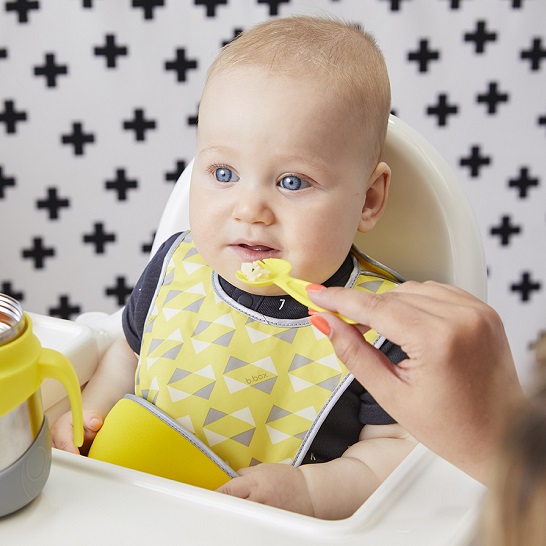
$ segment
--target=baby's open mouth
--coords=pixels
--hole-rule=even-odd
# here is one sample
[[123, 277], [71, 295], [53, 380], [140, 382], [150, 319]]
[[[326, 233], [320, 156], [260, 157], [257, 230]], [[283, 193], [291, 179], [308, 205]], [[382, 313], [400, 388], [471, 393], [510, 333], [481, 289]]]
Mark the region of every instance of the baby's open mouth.
[[252, 244], [241, 243], [232, 245], [232, 247], [237, 253], [242, 262], [251, 262], [273, 257], [279, 257], [279, 251], [276, 249], [266, 245], [260, 244]]

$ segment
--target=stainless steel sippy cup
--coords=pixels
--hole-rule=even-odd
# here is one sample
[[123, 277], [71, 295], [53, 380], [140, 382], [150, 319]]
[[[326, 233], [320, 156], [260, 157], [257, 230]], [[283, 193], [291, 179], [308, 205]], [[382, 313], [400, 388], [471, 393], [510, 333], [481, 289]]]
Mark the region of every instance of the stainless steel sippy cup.
[[83, 428], [81, 395], [77, 377], [68, 359], [56, 351], [42, 348], [38, 339], [33, 333], [30, 319], [16, 300], [0, 292], [0, 518], [26, 505], [40, 493], [48, 478], [51, 462], [51, 443], [47, 419], [43, 412], [39, 385], [45, 377], [52, 377], [62, 382], [68, 393], [73, 415], [75, 445], [83, 444]]

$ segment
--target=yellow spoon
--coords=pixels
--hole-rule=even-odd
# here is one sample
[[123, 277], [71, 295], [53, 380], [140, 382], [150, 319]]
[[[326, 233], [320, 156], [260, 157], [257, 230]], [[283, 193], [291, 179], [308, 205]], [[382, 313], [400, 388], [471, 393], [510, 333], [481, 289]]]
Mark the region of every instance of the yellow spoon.
[[[256, 262], [259, 266], [267, 271], [267, 274], [261, 276], [255, 280], [251, 280], [240, 270], [236, 272], [236, 278], [250, 286], [261, 287], [275, 284], [300, 303], [318, 312], [332, 312], [318, 306], [309, 299], [306, 287], [312, 283], [290, 276], [292, 265], [286, 260], [275, 258], [267, 258]], [[349, 324], [356, 324], [357, 322], [353, 320], [336, 313], [335, 314]]]

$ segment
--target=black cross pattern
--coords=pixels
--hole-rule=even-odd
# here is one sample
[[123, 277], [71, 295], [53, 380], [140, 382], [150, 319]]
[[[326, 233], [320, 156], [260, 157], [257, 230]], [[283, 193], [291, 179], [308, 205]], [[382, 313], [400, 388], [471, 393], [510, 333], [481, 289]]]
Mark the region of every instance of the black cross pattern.
[[546, 114], [539, 116], [537, 122], [539, 126], [543, 125], [546, 126]]
[[542, 48], [542, 41], [540, 37], [532, 39], [532, 46], [527, 50], [522, 50], [520, 55], [521, 59], [532, 61], [531, 62], [530, 66], [532, 71], [538, 71], [541, 66], [541, 62], [546, 59], [546, 48]]
[[5, 189], [9, 187], [16, 187], [16, 181], [15, 177], [4, 175], [3, 168], [0, 164], [0, 199], [5, 198]]
[[179, 82], [186, 82], [186, 74], [188, 70], [192, 69], [196, 69], [198, 66], [197, 60], [193, 59], [187, 59], [186, 57], [185, 48], [177, 48], [175, 54], [175, 59], [171, 61], [166, 61], [164, 66], [166, 71], [172, 70], [176, 72], [177, 80]]
[[28, 117], [26, 112], [16, 110], [13, 100], [4, 100], [4, 110], [0, 112], [0, 123], [5, 123], [6, 134], [12, 134], [16, 133], [17, 129], [17, 123], [24, 121], [27, 121]]
[[156, 232], [154, 231], [151, 238], [150, 242], [146, 243], [142, 243], [141, 248], [142, 253], [146, 254], [146, 255], [150, 254], [151, 250], [152, 250], [153, 242], [155, 238]]
[[16, 290], [13, 286], [11, 281], [4, 281], [0, 286], [0, 292], [10, 296], [20, 302], [23, 302], [25, 298], [24, 293]]
[[408, 54], [408, 60], [417, 62], [419, 66], [419, 72], [424, 73], [428, 71], [428, 66], [431, 61], [440, 59], [440, 51], [430, 49], [428, 39], [421, 39], [419, 42], [419, 48], [415, 51], [410, 51]]
[[243, 29], [241, 28], [236, 28], [235, 30], [234, 28], [233, 36], [232, 38], [226, 41], [222, 41], [222, 47], [224, 47], [239, 37], [239, 36], [243, 31]]
[[500, 238], [500, 242], [502, 246], [507, 246], [510, 244], [510, 240], [511, 236], [521, 233], [521, 226], [512, 224], [511, 219], [509, 215], [503, 215], [501, 218], [501, 223], [497, 226], [493, 226], [490, 230], [491, 235], [498, 235]]
[[52, 307], [48, 309], [48, 315], [64, 319], [69, 320], [73, 317], [81, 314], [81, 307], [78, 305], [74, 305], [70, 303], [70, 299], [69, 295], [59, 295], [59, 305], [56, 307]]
[[145, 118], [144, 109], [134, 109], [134, 116], [132, 120], [124, 121], [123, 124], [123, 129], [128, 130], [133, 130], [135, 133], [135, 139], [138, 141], [144, 141], [146, 138], [146, 131], [151, 130], [156, 128], [156, 122], [153, 120], [148, 120]]
[[176, 165], [173, 171], [167, 172], [165, 174], [165, 180], [168, 182], [176, 183], [176, 182], [186, 167], [186, 160], [177, 160]]
[[84, 154], [86, 144], [90, 144], [95, 142], [95, 136], [91, 133], [84, 133], [82, 122], [73, 122], [72, 127], [72, 132], [65, 135], [61, 135], [61, 140], [62, 144], [72, 145], [74, 148], [74, 154], [79, 156]]
[[36, 205], [38, 209], [46, 209], [49, 215], [49, 219], [54, 220], [59, 219], [59, 212], [63, 207], [67, 208], [71, 205], [69, 199], [59, 197], [57, 188], [53, 187], [49, 187], [47, 190], [47, 198], [36, 200]]
[[2, 59], [6, 59], [8, 56], [8, 50], [5, 48], [0, 48], [0, 60]]
[[401, 9], [403, 0], [385, 0], [388, 1], [390, 4], [390, 11], [400, 11]]
[[282, 4], [287, 4], [291, 1], [289, 0], [257, 0], [258, 5], [259, 4], [267, 4], [269, 7], [269, 15], [271, 16], [275, 16], [279, 15], [279, 9]]
[[23, 259], [30, 259], [34, 261], [34, 269], [43, 269], [45, 264], [45, 259], [51, 257], [55, 257], [55, 249], [51, 247], [44, 246], [44, 242], [42, 237], [34, 237], [32, 243], [31, 247], [27, 249], [23, 249], [22, 254]]
[[541, 283], [537, 281], [533, 281], [531, 277], [531, 273], [527, 272], [522, 272], [521, 280], [516, 283], [512, 283], [510, 286], [510, 290], [513, 292], [519, 292], [522, 303], [529, 301], [534, 291], [540, 291], [542, 287]]
[[198, 123], [198, 107], [195, 115], [188, 116], [187, 119], [187, 125], [190, 127], [195, 126], [193, 127], [197, 127]]
[[128, 190], [138, 188], [138, 181], [135, 179], [128, 179], [126, 175], [125, 169], [121, 168], [116, 170], [116, 177], [112, 180], [106, 180], [105, 186], [107, 190], [113, 190], [117, 192], [117, 197], [118, 201], [123, 201], [127, 200]]
[[104, 229], [104, 224], [101, 222], [96, 222], [94, 225], [93, 232], [89, 234], [84, 234], [83, 239], [83, 243], [90, 243], [95, 245], [95, 254], [105, 254], [105, 247], [107, 243], [112, 243], [116, 241], [116, 235], [113, 233], [107, 233]]
[[227, 5], [227, 0], [194, 0], [194, 4], [197, 6], [201, 5], [206, 7], [206, 17], [216, 17], [216, 8], [221, 5]]
[[83, 0], [82, 3], [82, 7], [85, 9], [92, 9], [93, 7], [93, 0]]
[[94, 48], [94, 56], [104, 56], [107, 64], [107, 68], [116, 68], [118, 56], [119, 57], [128, 55], [128, 48], [125, 46], [116, 45], [116, 39], [115, 35], [111, 34], [107, 34], [105, 38], [105, 46], [98, 46]]
[[511, 3], [511, 7], [514, 9], [519, 9], [523, 7], [523, 4], [524, 0], [509, 0]]
[[45, 76], [47, 88], [56, 87], [57, 83], [57, 79], [60, 75], [64, 75], [68, 74], [68, 66], [64, 65], [56, 64], [54, 53], [46, 53], [44, 65], [34, 67], [34, 74], [37, 76]]
[[427, 107], [426, 111], [428, 115], [433, 115], [437, 116], [438, 126], [444, 126], [447, 124], [448, 116], [450, 115], [454, 115], [458, 113], [458, 106], [449, 104], [447, 98], [447, 94], [442, 93], [438, 95], [438, 101], [436, 105]]
[[484, 53], [487, 42], [493, 42], [497, 40], [497, 32], [488, 32], [486, 29], [486, 21], [481, 20], [476, 23], [476, 30], [473, 32], [469, 32], [464, 34], [464, 42], [474, 42], [475, 48], [475, 52], [480, 54]]
[[121, 276], [117, 276], [114, 286], [110, 287], [106, 287], [105, 292], [106, 296], [111, 296], [115, 297], [118, 305], [121, 306], [125, 305], [127, 299], [133, 290], [134, 287], [127, 285], [125, 277]]
[[480, 176], [480, 169], [484, 166], [491, 165], [491, 157], [481, 155], [479, 145], [471, 146], [471, 151], [469, 156], [461, 158], [459, 162], [459, 165], [469, 167], [470, 171], [470, 176], [474, 178]]
[[488, 88], [487, 92], [477, 95], [477, 99], [476, 99], [478, 103], [485, 103], [487, 106], [487, 114], [496, 114], [498, 105], [503, 102], [509, 102], [509, 95], [510, 94], [498, 91], [498, 82], [491, 82], [488, 84]]
[[154, 9], [165, 6], [164, 0], [132, 0], [132, 7], [137, 8], [143, 8], [144, 20], [152, 20], [154, 17]]
[[525, 198], [528, 196], [528, 192], [530, 188], [539, 186], [539, 178], [531, 178], [528, 167], [521, 167], [518, 177], [513, 179], [509, 179], [508, 186], [512, 188], [513, 187], [519, 190], [518, 194], [519, 198]]
[[5, 3], [5, 8], [6, 12], [16, 12], [18, 17], [18, 23], [29, 23], [29, 13], [33, 10], [39, 10], [39, 1], [23, 0], [12, 0]]
[[451, 10], [456, 10], [460, 9], [462, 1], [463, 0], [448, 0], [449, 2], [449, 6]]

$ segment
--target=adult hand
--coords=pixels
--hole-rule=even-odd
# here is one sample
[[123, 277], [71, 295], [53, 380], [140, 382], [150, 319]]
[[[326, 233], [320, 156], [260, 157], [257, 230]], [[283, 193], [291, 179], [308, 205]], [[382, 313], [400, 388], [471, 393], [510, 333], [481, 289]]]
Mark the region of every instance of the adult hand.
[[[488, 462], [513, 414], [525, 400], [517, 375], [507, 338], [500, 317], [491, 307], [461, 289], [430, 281], [423, 283], [409, 282], [380, 295], [336, 287], [326, 288], [310, 285], [309, 296], [316, 304], [359, 321], [359, 326], [348, 325], [333, 314], [321, 313], [310, 318], [314, 325], [328, 335], [339, 358], [385, 410], [419, 441], [460, 468], [483, 482], [487, 481]], [[395, 366], [379, 351], [365, 341], [362, 333], [369, 328], [374, 329], [402, 348], [409, 357]]]

